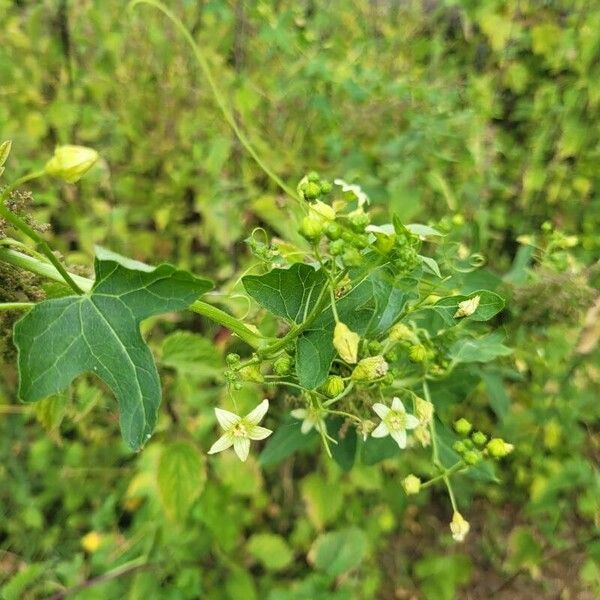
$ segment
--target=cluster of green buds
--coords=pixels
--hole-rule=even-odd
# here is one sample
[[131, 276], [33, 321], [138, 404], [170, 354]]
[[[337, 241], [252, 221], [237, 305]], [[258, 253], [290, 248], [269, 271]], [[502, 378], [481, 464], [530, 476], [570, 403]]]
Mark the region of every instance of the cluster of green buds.
[[[260, 228], [256, 228], [249, 237], [244, 240], [248, 246], [253, 256], [266, 263], [273, 264], [279, 262], [283, 262], [279, 248], [277, 244], [273, 242], [269, 242], [266, 232]], [[263, 232], [265, 240], [263, 241], [257, 238], [257, 232]]]
[[495, 438], [489, 439], [482, 431], [474, 431], [471, 423], [466, 418], [461, 418], [454, 422], [454, 430], [460, 435], [462, 439], [455, 441], [452, 447], [467, 465], [475, 465], [483, 459], [487, 457], [496, 460], [504, 458], [514, 449], [513, 445], [506, 442], [500, 438]]
[[334, 257], [346, 268], [359, 267], [362, 263], [363, 252], [367, 249], [373, 250], [385, 256], [392, 262], [399, 273], [409, 273], [419, 264], [418, 249], [420, 242], [418, 236], [414, 235], [399, 223], [382, 227], [371, 225], [371, 219], [366, 209], [369, 199], [359, 186], [348, 184], [342, 180], [335, 180], [336, 185], [341, 187], [342, 194], [331, 202], [324, 201], [325, 196], [329, 195], [333, 189], [331, 183], [321, 179], [317, 173], [310, 173], [302, 179], [298, 186], [298, 193], [308, 206], [308, 213], [301, 222], [299, 232], [307, 241], [316, 246], [326, 243], [329, 254]]

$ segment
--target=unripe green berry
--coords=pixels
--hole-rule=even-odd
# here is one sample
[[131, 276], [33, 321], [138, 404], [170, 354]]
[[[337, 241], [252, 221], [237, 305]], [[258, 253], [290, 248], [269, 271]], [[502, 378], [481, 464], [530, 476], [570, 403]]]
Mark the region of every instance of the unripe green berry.
[[385, 359], [389, 362], [395, 362], [398, 358], [398, 354], [397, 350], [390, 350], [384, 355]]
[[454, 428], [457, 433], [461, 435], [465, 436], [469, 434], [472, 428], [472, 426], [470, 422], [464, 418], [460, 418], [460, 419], [454, 422]]
[[314, 242], [319, 240], [322, 234], [323, 229], [323, 225], [321, 221], [316, 218], [308, 216], [302, 220], [299, 231], [302, 236], [309, 241]]
[[292, 357], [287, 354], [283, 354], [274, 361], [273, 366], [273, 370], [277, 375], [284, 376], [289, 374], [291, 370], [293, 363]]
[[342, 393], [345, 388], [345, 384], [343, 380], [340, 376], [336, 375], [330, 375], [326, 381], [323, 385], [322, 389], [324, 394], [330, 398], [336, 397]]

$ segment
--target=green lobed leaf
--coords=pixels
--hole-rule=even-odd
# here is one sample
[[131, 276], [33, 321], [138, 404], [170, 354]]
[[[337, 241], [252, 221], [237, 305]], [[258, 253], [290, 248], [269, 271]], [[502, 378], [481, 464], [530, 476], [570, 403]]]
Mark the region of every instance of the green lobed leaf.
[[169, 518], [179, 523], [184, 522], [191, 507], [202, 491], [206, 481], [206, 474], [205, 457], [201, 455], [195, 446], [187, 442], [174, 442], [165, 447], [162, 451], [158, 465], [157, 478], [159, 496], [163, 507]]
[[500, 356], [506, 356], [512, 353], [512, 349], [501, 343], [503, 336], [498, 331], [479, 338], [465, 338], [457, 340], [450, 348], [449, 353], [450, 358], [456, 363], [485, 362], [489, 362]]
[[36, 401], [66, 389], [76, 377], [84, 373], [94, 373], [106, 383], [115, 395], [119, 403], [121, 432], [125, 441], [133, 450], [139, 449], [150, 436], [154, 428], [161, 397], [160, 381], [152, 355], [139, 330], [140, 321], [152, 315], [184, 309], [212, 286], [211, 282], [166, 264], [154, 268], [97, 247], [95, 264], [96, 280], [90, 292], [84, 295], [56, 298], [39, 303], [14, 326], [14, 341], [19, 353], [19, 397], [26, 402]]
[[180, 373], [197, 375], [206, 378], [219, 375], [223, 364], [220, 352], [210, 340], [188, 331], [177, 331], [166, 337], [163, 342], [160, 363], [175, 369]]
[[[500, 312], [504, 308], [505, 303], [502, 297], [495, 293], [485, 290], [477, 290], [468, 295], [460, 295], [445, 297], [440, 300], [431, 308], [441, 315], [447, 325], [453, 325], [463, 320], [476, 321], [487, 321]], [[465, 317], [454, 318], [458, 308], [458, 304], [479, 295], [480, 299], [477, 308], [472, 315]]]
[[324, 571], [331, 576], [335, 577], [356, 567], [361, 563], [367, 551], [368, 542], [365, 532], [356, 527], [349, 527], [320, 535], [317, 539], [310, 550], [309, 557], [317, 569]]
[[248, 294], [271, 313], [294, 323], [301, 323], [315, 306], [321, 291], [327, 282], [327, 277], [322, 269], [317, 270], [312, 266], [301, 263], [297, 263], [286, 269], [274, 269], [264, 275], [257, 276], [249, 275], [242, 278], [243, 284]]

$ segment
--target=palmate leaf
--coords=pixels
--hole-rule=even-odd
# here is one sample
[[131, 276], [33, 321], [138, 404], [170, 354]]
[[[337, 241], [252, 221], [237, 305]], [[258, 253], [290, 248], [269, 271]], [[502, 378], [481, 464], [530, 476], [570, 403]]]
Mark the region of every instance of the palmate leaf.
[[151, 352], [140, 334], [139, 323], [148, 316], [184, 309], [212, 287], [212, 283], [167, 264], [154, 267], [125, 258], [102, 248], [97, 248], [95, 264], [96, 280], [90, 292], [81, 296], [70, 296], [48, 300], [37, 305], [15, 325], [14, 340], [19, 353], [19, 397], [25, 402], [36, 401], [64, 390], [81, 373], [95, 373], [109, 386], [119, 402], [121, 430], [124, 440], [134, 450], [139, 449], [150, 436], [154, 428], [161, 397], [160, 381]]

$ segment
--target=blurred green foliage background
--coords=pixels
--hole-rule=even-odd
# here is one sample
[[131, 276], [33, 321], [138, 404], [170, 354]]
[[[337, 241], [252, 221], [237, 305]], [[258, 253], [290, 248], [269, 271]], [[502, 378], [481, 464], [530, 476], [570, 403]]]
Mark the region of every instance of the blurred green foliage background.
[[[489, 262], [477, 276], [509, 298], [501, 321], [516, 352], [484, 377], [484, 386], [460, 376], [436, 392], [450, 414], [460, 405], [517, 446], [497, 485], [465, 478], [459, 492], [473, 531], [465, 545], [453, 545], [448, 530], [449, 510], [443, 495], [434, 490], [408, 503], [398, 483], [416, 465], [393, 459], [347, 472], [306, 447], [304, 454], [263, 468], [254, 458], [242, 466], [232, 454], [205, 458], [213, 427], [212, 408], [222, 395], [223, 333], [190, 314], [159, 329], [144, 325], [160, 365], [166, 399], [158, 433], [142, 453], [131, 456], [120, 441], [112, 398], [90, 381], [80, 380], [69, 395], [26, 407], [15, 401], [15, 369], [8, 363], [0, 371], [0, 596], [5, 599], [62, 597], [95, 598], [267, 598], [271, 600], [376, 598], [442, 600], [455, 598], [595, 598], [600, 596], [598, 334], [592, 306], [597, 301], [600, 212], [600, 5], [584, 0], [313, 1], [173, 0], [167, 3], [185, 22], [206, 55], [243, 128], [271, 168], [293, 186], [308, 169], [360, 183], [381, 211], [448, 228]], [[52, 240], [71, 264], [89, 265], [94, 243], [155, 264], [164, 259], [226, 283], [249, 265], [244, 239], [255, 225], [292, 240], [296, 226], [284, 199], [235, 140], [182, 40], [159, 13], [143, 6], [131, 14], [121, 0], [0, 0], [0, 139], [14, 140], [6, 174], [13, 178], [43, 164], [56, 144], [75, 143], [97, 148], [104, 160], [79, 186], [33, 187], [35, 217], [52, 225]], [[177, 460], [178, 452], [193, 455], [202, 475], [190, 483], [189, 501], [160, 491], [160, 462]], [[250, 387], [241, 401], [251, 405], [260, 397]]]

